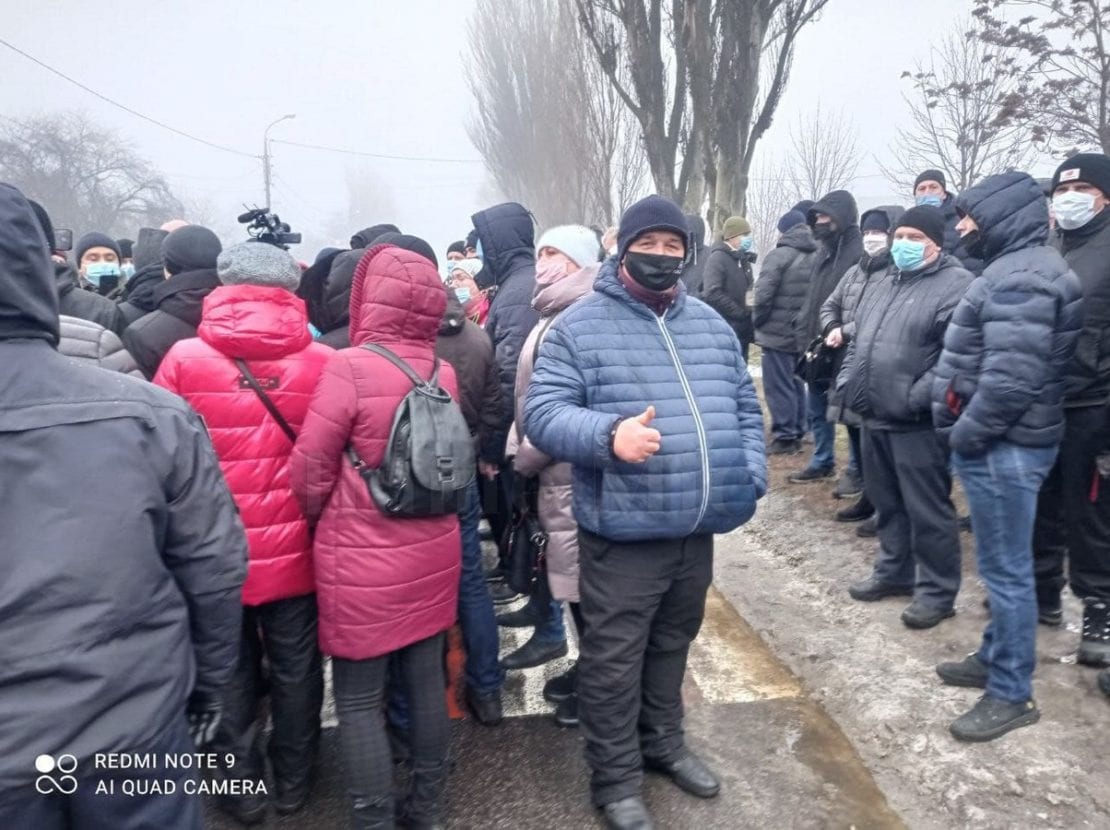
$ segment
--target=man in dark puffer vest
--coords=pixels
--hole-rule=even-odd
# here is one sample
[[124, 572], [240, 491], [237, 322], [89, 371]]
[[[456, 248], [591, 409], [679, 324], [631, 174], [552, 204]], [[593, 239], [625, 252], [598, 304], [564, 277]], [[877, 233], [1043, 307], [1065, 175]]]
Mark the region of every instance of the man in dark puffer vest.
[[973, 282], [953, 314], [934, 376], [932, 402], [934, 424], [952, 448], [952, 464], [964, 485], [975, 530], [978, 571], [987, 588], [992, 616], [977, 652], [958, 663], [943, 663], [936, 671], [952, 685], [985, 687], [986, 693], [974, 708], [950, 725], [958, 740], [987, 741], [1040, 718], [1032, 696], [1037, 612], [1032, 553], [1033, 525], [1038, 492], [1054, 461], [1064, 432], [1063, 377], [1082, 325], [1082, 297], [1079, 281], [1058, 252], [1048, 246], [1048, 209], [1041, 189], [1029, 174], [1013, 172], [991, 176], [960, 194], [956, 203], [963, 246], [986, 263], [982, 276]]
[[573, 505], [579, 528], [580, 573], [579, 587], [584, 630], [580, 648], [579, 702], [593, 797], [611, 828], [643, 828], [652, 822], [640, 795], [645, 765], [660, 769], [687, 792], [707, 799], [720, 791], [716, 776], [683, 744], [681, 690], [689, 646], [699, 630], [712, 577], [713, 533], [726, 533], [750, 519], [767, 484], [761, 411], [734, 332], [720, 316], [701, 301], [689, 297], [679, 279], [691, 246], [686, 218], [668, 199], [651, 195], [630, 207], [621, 218], [617, 254], [602, 265], [592, 294], [565, 311], [547, 333], [524, 406], [525, 433], [539, 450], [573, 465]]

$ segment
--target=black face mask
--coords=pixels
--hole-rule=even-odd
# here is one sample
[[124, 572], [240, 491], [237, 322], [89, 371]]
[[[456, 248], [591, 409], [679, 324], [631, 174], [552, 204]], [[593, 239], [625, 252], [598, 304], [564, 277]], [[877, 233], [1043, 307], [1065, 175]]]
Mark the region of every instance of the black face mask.
[[830, 223], [825, 223], [823, 224], [818, 224], [813, 226], [813, 234], [816, 239], [820, 241], [825, 241], [835, 237], [835, 231]]
[[628, 252], [623, 259], [624, 266], [634, 281], [651, 291], [662, 292], [666, 291], [678, 283], [686, 262], [686, 258], [659, 254]]
[[984, 249], [985, 241], [978, 229], [974, 229], [960, 238], [960, 242], [969, 255], [978, 259], [984, 258]]

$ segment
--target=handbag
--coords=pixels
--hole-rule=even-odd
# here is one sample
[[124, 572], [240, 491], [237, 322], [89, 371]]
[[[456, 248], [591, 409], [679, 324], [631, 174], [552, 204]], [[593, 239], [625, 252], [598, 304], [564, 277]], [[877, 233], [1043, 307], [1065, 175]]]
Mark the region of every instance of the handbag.
[[512, 519], [505, 531], [507, 557], [505, 582], [517, 594], [536, 595], [547, 590], [547, 581], [545, 577], [546, 552], [548, 537], [539, 520], [537, 507], [539, 486], [537, 477], [523, 480], [514, 500]]
[[824, 337], [819, 336], [812, 340], [798, 361], [795, 372], [796, 376], [808, 384], [818, 386], [831, 384], [835, 376], [836, 350], [826, 345]]

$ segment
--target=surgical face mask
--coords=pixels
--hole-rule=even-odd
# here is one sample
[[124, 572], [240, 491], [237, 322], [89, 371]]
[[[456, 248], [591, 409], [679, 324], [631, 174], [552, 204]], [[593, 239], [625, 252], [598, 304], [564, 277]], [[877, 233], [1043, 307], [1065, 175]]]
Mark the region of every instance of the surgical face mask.
[[1085, 226], [1096, 216], [1095, 204], [1096, 200], [1095, 194], [1076, 192], [1063, 193], [1053, 197], [1052, 204], [1053, 214], [1058, 225], [1065, 230], [1073, 230]]
[[484, 253], [482, 243], [479, 238], [476, 243], [476, 258], [484, 263]]
[[536, 283], [540, 286], [547, 286], [555, 283], [570, 275], [573, 271], [565, 260], [559, 259], [548, 261], [537, 267], [536, 274]]
[[118, 263], [101, 262], [89, 264], [85, 270], [85, 279], [93, 285], [99, 287], [103, 278], [119, 277], [121, 273], [120, 267]]
[[926, 245], [922, 242], [914, 242], [910, 240], [898, 239], [891, 244], [891, 252], [892, 260], [899, 270], [906, 271], [912, 271], [920, 267], [924, 263]]
[[919, 206], [927, 205], [939, 208], [943, 205], [943, 198], [934, 194], [924, 195], [916, 198], [916, 204]]
[[868, 256], [874, 257], [886, 250], [888, 247], [888, 237], [884, 234], [865, 234], [863, 238], [863, 247]]
[[679, 282], [685, 263], [686, 258], [660, 254], [629, 252], [624, 257], [624, 266], [634, 281], [651, 291], [662, 292], [667, 291]]
[[135, 266], [129, 262], [121, 266], [120, 271], [123, 280], [128, 280], [135, 275]]
[[751, 251], [753, 247], [754, 241], [752, 236], [745, 236], [740, 238], [739, 250], [745, 252]]
[[467, 285], [462, 287], [458, 287], [454, 289], [455, 295], [459, 302], [465, 306], [470, 301], [472, 296], [471, 290]]

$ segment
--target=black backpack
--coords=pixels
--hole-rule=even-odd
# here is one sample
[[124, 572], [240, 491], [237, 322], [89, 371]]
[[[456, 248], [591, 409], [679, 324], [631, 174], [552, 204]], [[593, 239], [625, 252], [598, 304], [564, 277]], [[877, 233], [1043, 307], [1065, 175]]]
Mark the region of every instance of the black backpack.
[[436, 358], [431, 378], [426, 382], [404, 361], [388, 349], [376, 344], [364, 344], [362, 347], [387, 359], [410, 379], [414, 387], [402, 400], [395, 414], [381, 467], [371, 469], [360, 459], [352, 446], [348, 445], [346, 452], [352, 463], [366, 482], [373, 501], [384, 514], [396, 517], [427, 517], [457, 513], [463, 507], [467, 490], [474, 480], [476, 463], [473, 443], [467, 423], [457, 403], [438, 384], [439, 362]]

